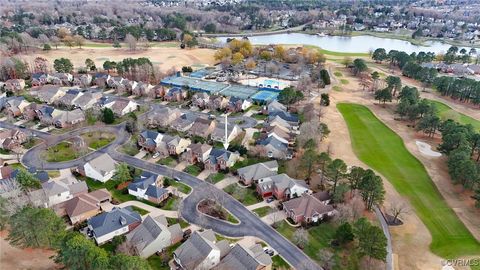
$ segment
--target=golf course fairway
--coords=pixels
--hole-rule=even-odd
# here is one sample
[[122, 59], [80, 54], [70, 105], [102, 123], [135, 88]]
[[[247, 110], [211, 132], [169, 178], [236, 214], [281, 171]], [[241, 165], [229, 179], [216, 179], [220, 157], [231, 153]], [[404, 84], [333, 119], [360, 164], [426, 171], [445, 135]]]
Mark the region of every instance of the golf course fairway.
[[465, 125], [467, 124], [471, 124], [473, 126], [475, 130], [480, 131], [480, 121], [475, 119], [471, 117], [456, 111], [447, 105], [441, 102], [433, 100], [428, 100], [433, 104], [434, 104], [438, 111], [438, 113], [439, 117], [443, 120], [451, 119]]
[[430, 248], [432, 252], [444, 258], [456, 258], [467, 255], [480, 255], [480, 244], [472, 235], [445, 201], [432, 181], [421, 162], [414, 157], [406, 148], [401, 138], [377, 118], [367, 107], [358, 104], [342, 103], [336, 106], [343, 116], [348, 126], [354, 152], [361, 161], [384, 176], [402, 196], [408, 198], [416, 213], [429, 230], [432, 236], [432, 241]]

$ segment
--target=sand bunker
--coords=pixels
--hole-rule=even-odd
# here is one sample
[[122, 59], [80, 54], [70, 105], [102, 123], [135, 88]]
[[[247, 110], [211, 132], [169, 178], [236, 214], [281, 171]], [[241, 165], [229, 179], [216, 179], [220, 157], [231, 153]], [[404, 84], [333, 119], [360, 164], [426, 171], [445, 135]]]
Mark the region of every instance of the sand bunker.
[[416, 141], [416, 144], [420, 152], [424, 155], [430, 157], [440, 157], [442, 154], [439, 152], [434, 151], [432, 150], [430, 145], [424, 142], [420, 141]]

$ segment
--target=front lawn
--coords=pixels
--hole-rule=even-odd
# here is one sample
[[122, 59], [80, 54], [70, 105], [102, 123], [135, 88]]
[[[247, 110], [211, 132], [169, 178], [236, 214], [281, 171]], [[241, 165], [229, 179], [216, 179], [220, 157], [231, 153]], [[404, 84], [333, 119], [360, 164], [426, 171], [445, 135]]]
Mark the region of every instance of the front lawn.
[[241, 187], [236, 183], [234, 183], [224, 188], [223, 190], [245, 205], [248, 206], [248, 205], [252, 205], [258, 203], [262, 201], [258, 196], [258, 195], [255, 189], [251, 187]]
[[183, 193], [186, 194], [190, 193], [191, 189], [191, 187], [187, 185], [169, 178], [165, 178], [164, 181], [164, 185], [165, 187], [172, 186], [176, 188], [177, 188], [178, 191]]
[[167, 221], [169, 226], [179, 223], [181, 228], [183, 229], [189, 226], [190, 226], [190, 224], [182, 219], [166, 217]]
[[261, 207], [253, 210], [253, 212], [257, 213], [259, 217], [263, 217], [267, 215], [268, 215], [272, 208], [268, 206], [263, 206], [265, 207]]
[[268, 115], [260, 114], [256, 114], [251, 116], [257, 120], [266, 120], [268, 117]]
[[68, 161], [76, 159], [80, 157], [86, 153], [82, 153], [74, 149], [71, 143], [64, 141], [57, 144], [46, 149], [43, 154], [44, 157], [47, 162], [61, 162]]
[[138, 149], [136, 136], [132, 136], [132, 138], [127, 142], [119, 148], [119, 151], [128, 155], [133, 156], [134, 156], [140, 152], [140, 150]]
[[429, 247], [434, 253], [445, 258], [455, 258], [468, 255], [478, 255], [480, 244], [472, 235], [445, 201], [420, 161], [413, 156], [406, 148], [402, 139], [378, 119], [374, 115], [367, 107], [355, 104], [344, 103], [336, 105], [347, 123], [354, 151], [360, 160], [387, 178], [400, 194], [409, 199], [417, 214], [429, 230], [432, 236], [432, 242]]
[[116, 187], [118, 183], [114, 180], [110, 180], [104, 183], [94, 180], [90, 178], [86, 178], [85, 180], [90, 191], [99, 190], [97, 189], [106, 188], [111, 194], [113, 199], [119, 203], [125, 202], [127, 201], [136, 200], [136, 197], [132, 195], [128, 194], [128, 192], [126, 188], [125, 188], [121, 190], [116, 189]]
[[160, 208], [164, 210], [169, 210], [174, 211], [178, 210], [178, 207], [181, 200], [182, 199], [176, 196], [172, 195], [160, 204]]
[[177, 165], [177, 162], [173, 157], [169, 156], [158, 160], [156, 163], [159, 164], [168, 166], [173, 167]]
[[292, 269], [290, 265], [279, 255], [276, 255], [271, 258], [273, 263], [272, 265], [272, 269], [283, 270], [285, 270]]
[[141, 216], [145, 215], [149, 213], [150, 212], [142, 208], [135, 206], [131, 206], [133, 211], [134, 211], [141, 215]]
[[189, 165], [184, 169], [184, 173], [185, 172], [192, 175], [196, 176], [199, 175], [202, 170], [201, 168], [194, 164], [193, 165]]

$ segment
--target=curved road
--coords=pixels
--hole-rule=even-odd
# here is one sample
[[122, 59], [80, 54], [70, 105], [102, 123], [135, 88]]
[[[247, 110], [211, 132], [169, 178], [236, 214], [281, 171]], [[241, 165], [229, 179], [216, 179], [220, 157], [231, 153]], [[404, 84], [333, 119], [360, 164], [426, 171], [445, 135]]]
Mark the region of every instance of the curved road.
[[[111, 132], [117, 135], [114, 141], [110, 144], [81, 158], [72, 161], [52, 163], [42, 161], [38, 154], [49, 145], [53, 145], [66, 139], [74, 137], [86, 132], [99, 130], [98, 126], [82, 128], [59, 135], [54, 135], [34, 130], [24, 129], [27, 133], [31, 132], [46, 142], [38, 145], [26, 152], [21, 160], [25, 166], [50, 170], [55, 170], [76, 167], [104, 153], [108, 153], [115, 160], [161, 175], [178, 178], [182, 182], [192, 187], [193, 191], [184, 199], [180, 210], [182, 217], [190, 223], [214, 230], [216, 232], [229, 237], [254, 236], [263, 240], [275, 250], [297, 270], [308, 270], [323, 269], [298, 248], [271, 227], [263, 222], [260, 218], [250, 212], [245, 206], [223, 191], [210, 184], [205, 182], [198, 178], [186, 173], [161, 165], [156, 164], [117, 152], [116, 148], [126, 142], [130, 136], [125, 130], [125, 124], [114, 126], [102, 126], [101, 130]], [[221, 220], [209, 217], [197, 211], [198, 202], [211, 197], [222, 198], [224, 207], [240, 220], [240, 224], [235, 225]], [[17, 127], [8, 123], [0, 122], [0, 127], [9, 128]]]

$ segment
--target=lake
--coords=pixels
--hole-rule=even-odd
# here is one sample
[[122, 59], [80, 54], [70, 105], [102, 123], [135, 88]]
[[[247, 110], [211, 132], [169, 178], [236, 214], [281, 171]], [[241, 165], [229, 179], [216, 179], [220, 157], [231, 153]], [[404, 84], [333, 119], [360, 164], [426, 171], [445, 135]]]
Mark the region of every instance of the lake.
[[[385, 48], [387, 51], [394, 50], [404, 51], [408, 53], [424, 51], [429, 51], [437, 53], [445, 53], [451, 45], [436, 41], [429, 41], [425, 43], [428, 46], [418, 46], [406, 41], [395, 39], [374, 37], [366, 35], [349, 37], [339, 36], [324, 36], [312, 35], [301, 33], [281, 33], [283, 34], [278, 34], [258, 36], [250, 36], [248, 37], [252, 44], [256, 45], [285, 44], [311, 45], [320, 47], [323, 49], [331, 51], [351, 53], [366, 53], [377, 48]], [[225, 42], [228, 37], [218, 37], [217, 39], [223, 42]], [[465, 48], [468, 50], [471, 48]]]

